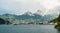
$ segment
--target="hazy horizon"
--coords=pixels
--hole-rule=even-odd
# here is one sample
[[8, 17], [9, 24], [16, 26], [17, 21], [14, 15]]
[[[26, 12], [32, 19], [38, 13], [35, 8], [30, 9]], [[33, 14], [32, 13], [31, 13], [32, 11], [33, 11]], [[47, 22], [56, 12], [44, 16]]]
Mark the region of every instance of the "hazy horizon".
[[13, 14], [20, 15], [28, 11], [32, 12], [33, 13], [37, 12], [37, 10], [40, 10], [42, 14], [42, 15], [49, 14], [59, 14], [60, 12], [60, 0], [0, 0], [0, 14], [5, 14], [6, 13]]

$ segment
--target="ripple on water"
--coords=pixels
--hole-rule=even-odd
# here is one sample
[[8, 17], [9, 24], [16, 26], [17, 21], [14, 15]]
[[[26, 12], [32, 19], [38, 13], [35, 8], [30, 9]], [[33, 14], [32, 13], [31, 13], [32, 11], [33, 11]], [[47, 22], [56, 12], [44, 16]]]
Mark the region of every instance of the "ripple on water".
[[0, 25], [0, 33], [60, 33], [58, 30], [54, 29], [54, 25]]

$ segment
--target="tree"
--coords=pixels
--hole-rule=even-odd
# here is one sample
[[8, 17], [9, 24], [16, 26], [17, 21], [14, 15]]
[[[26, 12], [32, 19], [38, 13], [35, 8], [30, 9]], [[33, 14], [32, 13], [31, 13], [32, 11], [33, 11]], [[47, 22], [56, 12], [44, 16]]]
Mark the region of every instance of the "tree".
[[59, 17], [57, 19], [58, 22], [60, 22], [60, 14]]
[[55, 19], [57, 24], [55, 27], [55, 28], [60, 29], [60, 14], [59, 17]]
[[0, 24], [5, 24], [5, 20], [1, 18], [0, 19]]

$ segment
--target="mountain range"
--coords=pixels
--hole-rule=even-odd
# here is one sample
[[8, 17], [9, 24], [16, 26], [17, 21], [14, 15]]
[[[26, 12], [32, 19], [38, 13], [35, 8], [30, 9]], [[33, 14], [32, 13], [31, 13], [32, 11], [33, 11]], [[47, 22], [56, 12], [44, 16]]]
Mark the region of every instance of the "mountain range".
[[43, 22], [50, 21], [58, 17], [56, 16], [58, 15], [45, 15], [43, 16], [38, 13], [40, 12], [33, 13], [28, 11], [28, 12], [25, 13], [21, 15], [17, 15], [11, 14], [6, 14], [0, 15], [0, 19], [1, 18], [7, 21], [7, 20], [11, 22]]

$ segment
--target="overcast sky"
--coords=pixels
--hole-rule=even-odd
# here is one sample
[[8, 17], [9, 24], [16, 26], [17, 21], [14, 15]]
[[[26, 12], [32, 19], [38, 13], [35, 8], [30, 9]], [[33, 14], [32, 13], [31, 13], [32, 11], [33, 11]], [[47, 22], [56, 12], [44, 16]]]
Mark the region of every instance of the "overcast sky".
[[60, 12], [60, 10], [52, 12], [53, 11], [48, 11], [50, 10], [54, 10], [52, 9], [56, 10], [55, 6], [56, 7], [59, 7], [56, 9], [59, 9], [60, 5], [60, 0], [0, 0], [0, 12], [1, 14], [6, 13], [16, 14], [19, 15], [25, 13], [26, 11], [30, 11], [34, 13], [35, 12], [39, 9], [44, 12], [42, 13], [45, 14], [48, 12], [49, 13], [47, 14], [52, 13]]

